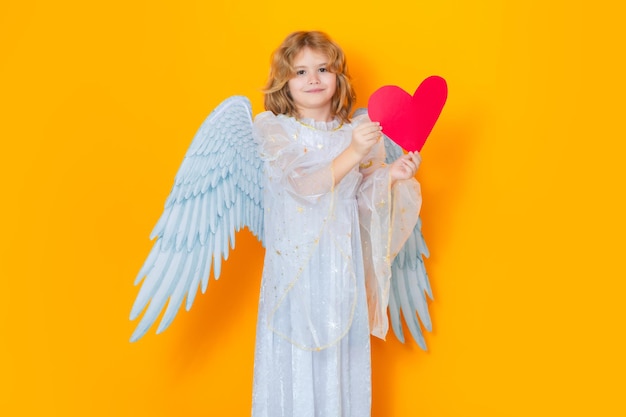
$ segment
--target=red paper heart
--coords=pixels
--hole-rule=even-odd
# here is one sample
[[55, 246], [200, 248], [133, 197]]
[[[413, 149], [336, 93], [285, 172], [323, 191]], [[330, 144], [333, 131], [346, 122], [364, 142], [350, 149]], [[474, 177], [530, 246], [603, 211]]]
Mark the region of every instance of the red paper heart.
[[439, 116], [447, 99], [447, 85], [445, 80], [438, 76], [430, 76], [422, 81], [412, 96], [400, 87], [391, 85], [381, 87], [370, 96], [368, 103], [368, 113], [371, 120], [380, 122], [385, 134], [406, 151], [421, 151]]

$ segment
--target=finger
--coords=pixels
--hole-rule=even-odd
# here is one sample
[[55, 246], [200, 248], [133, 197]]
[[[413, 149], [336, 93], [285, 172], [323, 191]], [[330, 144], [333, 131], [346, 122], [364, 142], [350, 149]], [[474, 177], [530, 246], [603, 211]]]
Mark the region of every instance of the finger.
[[380, 123], [376, 122], [369, 122], [371, 123], [366, 123], [359, 125], [356, 129], [362, 130], [364, 132], [368, 132], [377, 131], [381, 129], [380, 127]]
[[419, 166], [420, 161], [419, 154], [410, 152], [406, 155], [407, 159], [408, 160], [412, 162], [415, 166], [416, 169], [418, 165]]
[[374, 141], [379, 141], [382, 136], [383, 135], [379, 132], [381, 131], [375, 131], [368, 134], [368, 138]]
[[417, 165], [410, 159], [403, 161], [405, 166], [411, 174], [413, 174], [415, 173], [417, 169]]

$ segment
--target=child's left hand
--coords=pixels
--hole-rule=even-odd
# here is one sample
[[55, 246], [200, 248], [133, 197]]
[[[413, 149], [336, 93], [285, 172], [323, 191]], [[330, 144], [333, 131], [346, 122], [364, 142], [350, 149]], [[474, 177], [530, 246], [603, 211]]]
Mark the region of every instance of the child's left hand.
[[417, 152], [409, 152], [402, 156], [395, 161], [390, 167], [390, 173], [392, 181], [409, 179], [413, 177], [418, 169], [421, 162], [421, 155]]

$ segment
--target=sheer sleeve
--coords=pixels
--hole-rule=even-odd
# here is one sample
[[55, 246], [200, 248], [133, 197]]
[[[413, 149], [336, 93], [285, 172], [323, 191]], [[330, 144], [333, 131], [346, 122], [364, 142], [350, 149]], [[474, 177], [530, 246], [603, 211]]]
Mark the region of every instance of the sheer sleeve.
[[364, 178], [358, 196], [361, 233], [362, 239], [371, 335], [384, 339], [388, 329], [388, 318], [387, 311], [391, 274], [391, 263], [408, 238], [417, 223], [421, 204], [421, 193], [419, 183], [414, 179], [396, 181], [392, 187], [389, 168], [385, 163], [384, 145], [381, 140], [359, 167]]
[[297, 198], [313, 202], [323, 195], [332, 191], [334, 182], [332, 170], [332, 160], [327, 152], [322, 152], [318, 149], [308, 149], [298, 138], [295, 132], [289, 132], [286, 126], [286, 118], [274, 115], [270, 112], [264, 112], [257, 116], [254, 123], [254, 135], [258, 145], [261, 158], [267, 162], [270, 178], [280, 178], [281, 185], [288, 192]]

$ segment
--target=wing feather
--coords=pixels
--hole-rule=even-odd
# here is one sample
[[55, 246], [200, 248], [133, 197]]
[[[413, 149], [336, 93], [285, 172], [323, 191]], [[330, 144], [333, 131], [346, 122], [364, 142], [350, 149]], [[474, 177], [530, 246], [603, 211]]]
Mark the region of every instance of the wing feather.
[[[206, 265], [211, 263], [207, 262], [208, 256], [200, 256], [200, 250], [197, 251], [198, 260], [191, 279], [188, 286], [185, 308], [188, 311], [191, 307], [195, 298], [198, 289], [200, 285], [200, 280], [203, 275], [204, 277], [205, 269]], [[206, 275], [209, 276], [210, 271], [206, 271]]]
[[[390, 318], [393, 331], [396, 336], [400, 342], [404, 343], [405, 339], [399, 314], [390, 314]], [[397, 285], [391, 285], [389, 294], [389, 311], [392, 312], [399, 311], [400, 307], [397, 300], [399, 298]], [[392, 280], [394, 279], [392, 275]]]
[[191, 253], [187, 253], [183, 267], [175, 286], [162, 319], [157, 329], [157, 333], [160, 333], [170, 325], [178, 311], [186, 293], [188, 293], [190, 284], [193, 281], [194, 275], [197, 271], [195, 267], [198, 260], [199, 251], [194, 249]]
[[[131, 321], [138, 317], [141, 312], [148, 304], [157, 291], [162, 281], [165, 274], [170, 267], [172, 257], [174, 256], [174, 252], [161, 252], [156, 257], [154, 263], [147, 274], [138, 294], [131, 310]], [[160, 251], [159, 246], [155, 250]]]
[[229, 250], [234, 249], [236, 232], [245, 226], [261, 241], [263, 234], [262, 181], [262, 164], [252, 137], [252, 119], [251, 104], [246, 97], [234, 96], [221, 103], [207, 118], [199, 128], [174, 179], [174, 185], [164, 205], [164, 209], [151, 234], [151, 238], [156, 240], [134, 283], [142, 285], [131, 310], [131, 319], [135, 319], [145, 310], [130, 341], [135, 341], [142, 337], [165, 309], [156, 333], [166, 330], [175, 317], [186, 296], [185, 308], [190, 310], [199, 287], [203, 293], [207, 290], [211, 269], [216, 280], [220, 276], [222, 260], [228, 259]]
[[392, 263], [391, 294], [397, 298], [393, 304], [390, 298], [389, 312], [394, 332], [400, 341], [405, 342], [400, 321], [400, 316], [404, 317], [406, 323], [414, 340], [422, 349], [426, 350], [426, 345], [420, 324], [428, 331], [432, 331], [432, 324], [429, 313], [427, 297], [433, 299], [432, 293], [423, 258], [429, 255], [421, 230], [421, 217], [418, 221], [412, 233]]
[[[405, 318], [405, 321], [409, 329], [411, 334], [420, 347], [426, 349], [425, 341], [418, 321], [406, 316], [406, 312], [414, 312], [415, 310], [414, 303], [408, 288], [411, 277], [410, 274], [411, 269], [396, 269], [396, 284], [398, 291], [400, 308]], [[416, 313], [412, 313], [413, 318]]]
[[191, 203], [193, 206], [189, 219], [189, 224], [196, 224], [200, 226], [187, 236], [186, 243], [186, 247], [187, 251], [192, 251], [194, 246], [199, 240], [199, 236], [201, 228], [201, 221], [200, 216], [202, 212], [202, 200], [201, 196], [197, 196]]

